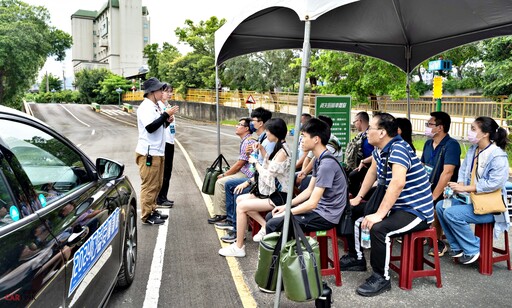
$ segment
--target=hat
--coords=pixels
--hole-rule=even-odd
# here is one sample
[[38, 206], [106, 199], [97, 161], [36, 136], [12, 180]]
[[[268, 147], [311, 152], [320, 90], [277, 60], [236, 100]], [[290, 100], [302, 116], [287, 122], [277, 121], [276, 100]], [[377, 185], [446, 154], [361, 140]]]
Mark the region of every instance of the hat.
[[157, 91], [161, 89], [162, 89], [165, 84], [161, 82], [156, 78], [155, 77], [151, 77], [143, 83], [144, 90], [144, 94], [146, 94]]

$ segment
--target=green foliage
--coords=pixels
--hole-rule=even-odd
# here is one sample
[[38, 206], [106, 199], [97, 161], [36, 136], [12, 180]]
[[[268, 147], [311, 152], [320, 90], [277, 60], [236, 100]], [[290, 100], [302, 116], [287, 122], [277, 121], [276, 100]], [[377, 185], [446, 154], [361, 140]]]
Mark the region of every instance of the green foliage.
[[226, 20], [224, 19], [219, 20], [216, 16], [212, 16], [208, 21], [201, 21], [196, 25], [192, 20], [186, 19], [184, 27], [175, 29], [175, 33], [178, 38], [179, 42], [188, 44], [189, 46], [193, 48], [193, 53], [198, 54], [206, 55], [214, 57], [214, 34], [221, 26], [225, 24]]
[[80, 97], [80, 102], [85, 104], [89, 104], [95, 102], [100, 104], [104, 104], [103, 99], [100, 93], [101, 87], [100, 82], [104, 80], [110, 76], [110, 71], [106, 69], [102, 68], [103, 69], [85, 69], [80, 71], [75, 74], [75, 79], [74, 86], [79, 89]]
[[[57, 77], [52, 74], [51, 74], [43, 76], [43, 77], [39, 87], [39, 93], [50, 92], [52, 89], [56, 91], [60, 91], [62, 87], [62, 81]], [[46, 84], [48, 79], [48, 91], [47, 90]]]
[[154, 44], [149, 44], [145, 46], [143, 51], [144, 57], [148, 57], [148, 63], [149, 71], [147, 75], [148, 79], [150, 77], [157, 77], [158, 79], [159, 73], [158, 52], [158, 44], [156, 43], [152, 43]]
[[209, 56], [194, 53], [190, 53], [185, 56], [176, 58], [172, 65], [172, 70], [169, 71], [167, 76], [175, 90], [181, 93], [185, 94], [188, 88], [215, 88], [214, 58]]
[[57, 60], [62, 60], [65, 54], [65, 50], [71, 47], [71, 36], [49, 25], [50, 16], [46, 8], [39, 6], [32, 6], [17, 0], [0, 0], [0, 104], [15, 107], [21, 106], [21, 98], [34, 82], [38, 72], [44, 64], [47, 56], [55, 56]]
[[116, 91], [117, 88], [122, 88], [123, 92], [130, 91], [131, 86], [131, 82], [125, 79], [124, 77], [110, 73], [104, 80], [99, 82], [100, 88], [100, 94], [102, 98], [102, 104], [119, 104], [119, 95]]
[[484, 81], [484, 95], [489, 96], [509, 95], [512, 94], [512, 36], [501, 37], [485, 41], [483, 42], [484, 50], [483, 61], [485, 66]]
[[62, 91], [57, 91], [53, 93], [51, 92], [44, 92], [36, 94], [29, 93], [25, 95], [24, 99], [28, 102], [45, 103], [78, 103], [80, 95], [78, 91], [66, 90]]

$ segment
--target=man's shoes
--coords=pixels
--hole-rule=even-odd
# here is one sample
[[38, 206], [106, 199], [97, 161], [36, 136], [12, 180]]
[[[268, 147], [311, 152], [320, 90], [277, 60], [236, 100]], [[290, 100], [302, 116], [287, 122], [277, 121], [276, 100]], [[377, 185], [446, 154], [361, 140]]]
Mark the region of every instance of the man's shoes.
[[161, 212], [157, 210], [156, 210], [152, 212], [152, 215], [156, 216], [156, 218], [158, 218], [162, 220], [164, 220], [168, 219], [168, 215], [164, 214]]
[[157, 199], [157, 203], [158, 207], [165, 208], [172, 208], [174, 205], [174, 201], [169, 200], [165, 199]]
[[[448, 250], [446, 244], [441, 240], [437, 240], [438, 244], [438, 253], [439, 257], [445, 256], [444, 255], [447, 251]], [[429, 250], [428, 255], [433, 256], [434, 256], [434, 249], [433, 247]]]
[[144, 224], [159, 225], [165, 223], [165, 221], [164, 220], [159, 218], [155, 215], [152, 213], [146, 220], [146, 221], [141, 222]]
[[340, 265], [340, 270], [343, 271], [366, 271], [366, 261], [364, 257], [360, 260], [359, 260], [354, 256], [350, 254], [349, 254], [342, 256], [339, 261]]
[[226, 221], [223, 221], [215, 223], [215, 228], [223, 230], [233, 230], [234, 228], [234, 226], [232, 222], [228, 220], [224, 220]]
[[227, 247], [221, 248], [218, 253], [223, 256], [228, 257], [244, 257], [246, 256], [245, 249], [245, 245], [240, 248], [235, 244], [237, 243], [233, 243]]
[[225, 215], [216, 215], [213, 217], [208, 219], [208, 223], [211, 224], [213, 224], [217, 222], [223, 221], [228, 217]]
[[223, 242], [228, 243], [232, 243], [236, 242], [236, 240], [237, 234], [235, 230], [229, 230], [226, 235], [222, 236], [221, 239]]
[[449, 253], [450, 257], [454, 258], [458, 258], [463, 256], [463, 251], [459, 250], [451, 250]]
[[259, 232], [253, 237], [253, 241], [256, 242], [260, 242], [266, 234], [266, 230], [265, 228], [261, 228]]
[[366, 282], [361, 285], [357, 288], [356, 292], [360, 295], [368, 297], [375, 296], [380, 294], [391, 289], [391, 285], [390, 280], [386, 280], [384, 277], [377, 273], [373, 273], [366, 281]]
[[464, 254], [459, 258], [459, 262], [463, 264], [469, 264], [474, 262], [479, 258], [480, 254], [478, 251], [476, 254], [472, 255], [468, 255]]

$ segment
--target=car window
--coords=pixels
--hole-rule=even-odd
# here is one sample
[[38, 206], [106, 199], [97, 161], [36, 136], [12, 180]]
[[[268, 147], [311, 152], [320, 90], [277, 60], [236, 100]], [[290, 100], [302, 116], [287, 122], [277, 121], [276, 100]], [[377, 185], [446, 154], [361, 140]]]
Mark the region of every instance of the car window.
[[5, 120], [0, 120], [0, 125], [1, 137], [4, 143], [16, 157], [30, 180], [38, 196], [40, 202], [43, 207], [67, 194], [90, 181], [83, 162], [79, 154], [62, 142], [49, 134], [35, 127], [22, 123]]
[[19, 209], [15, 205], [8, 189], [6, 183], [4, 176], [0, 173], [0, 228], [11, 223], [20, 219], [20, 214]]

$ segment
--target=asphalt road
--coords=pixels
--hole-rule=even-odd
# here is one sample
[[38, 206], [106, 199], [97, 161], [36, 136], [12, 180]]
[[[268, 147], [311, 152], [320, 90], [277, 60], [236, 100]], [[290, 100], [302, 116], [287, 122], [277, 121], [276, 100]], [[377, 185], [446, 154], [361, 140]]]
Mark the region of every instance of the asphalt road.
[[[209, 198], [201, 194], [196, 180], [202, 181], [205, 170], [216, 157], [216, 132], [215, 125], [179, 117], [177, 121], [177, 143], [169, 198], [175, 200], [175, 207], [171, 209], [169, 223], [160, 227], [139, 225], [138, 257], [136, 279], [130, 288], [113, 293], [109, 303], [110, 307], [272, 307], [275, 296], [259, 292], [253, 278], [257, 262], [257, 244], [252, 242], [249, 235], [246, 244], [247, 257], [238, 259], [220, 257], [217, 252], [221, 245], [219, 239], [223, 232], [217, 232], [212, 225], [207, 224]], [[412, 291], [404, 291], [398, 288], [396, 274], [392, 272], [392, 290], [378, 297], [364, 298], [357, 295], [354, 289], [368, 277], [369, 272], [342, 272], [343, 286], [336, 287], [332, 276], [325, 279], [333, 290], [333, 307], [410, 307], [414, 305], [424, 307], [458, 306], [463, 307], [510, 307], [512, 302], [510, 290], [512, 272], [506, 270], [506, 263], [495, 264], [493, 276], [479, 275], [477, 263], [466, 266], [456, 264], [448, 256], [441, 257], [442, 288], [436, 288], [434, 277], [414, 279]], [[136, 116], [118, 110], [116, 106], [102, 106], [102, 113], [94, 113], [89, 106], [47, 104], [43, 105], [32, 105], [34, 115], [59, 131], [75, 143], [94, 160], [98, 157], [109, 157], [125, 164], [125, 171], [137, 191], [140, 191], [140, 180], [134, 160], [134, 153], [137, 137]], [[234, 127], [221, 127], [221, 149], [231, 163], [237, 158], [239, 138], [234, 135]], [[288, 301], [283, 294], [280, 307], [313, 307], [313, 303], [296, 303]], [[155, 269], [158, 262], [163, 266], [161, 271]], [[156, 284], [153, 278], [151, 268], [157, 275]], [[496, 242], [503, 247], [503, 236]]]

